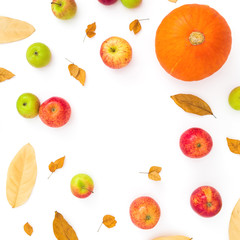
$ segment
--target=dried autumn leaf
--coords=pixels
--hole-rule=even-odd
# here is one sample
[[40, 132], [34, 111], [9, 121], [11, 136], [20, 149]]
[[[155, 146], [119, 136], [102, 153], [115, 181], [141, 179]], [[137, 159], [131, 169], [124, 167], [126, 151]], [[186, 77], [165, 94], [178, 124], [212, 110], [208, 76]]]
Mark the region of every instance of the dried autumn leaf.
[[230, 220], [229, 227], [229, 240], [239, 240], [240, 232], [240, 199], [239, 199], [233, 210]]
[[96, 28], [96, 22], [93, 23], [88, 25], [86, 30], [85, 31], [87, 36], [90, 38], [94, 37], [96, 34], [95, 32]]
[[117, 221], [116, 221], [114, 216], [109, 215], [105, 215], [103, 218], [103, 223], [106, 227], [111, 228], [112, 228], [116, 225]]
[[160, 173], [162, 169], [161, 167], [153, 166], [152, 166], [149, 171], [148, 175], [149, 179], [156, 181], [160, 181], [161, 179], [161, 178], [159, 174]]
[[86, 73], [85, 70], [84, 70], [80, 68], [76, 65], [74, 64], [70, 64], [68, 67], [71, 77], [72, 76], [76, 79], [84, 86], [86, 77]]
[[0, 68], [0, 82], [2, 82], [6, 80], [10, 79], [15, 76], [13, 73], [3, 68]]
[[32, 190], [35, 184], [37, 173], [37, 167], [35, 155], [35, 152], [33, 148], [30, 144], [26, 144], [16, 155], [12, 161], [9, 167], [7, 176], [7, 180], [6, 189], [7, 199], [10, 205], [14, 208], [19, 206], [25, 203], [29, 198], [32, 192]]
[[170, 2], [176, 3], [178, 0], [167, 0]]
[[51, 162], [49, 165], [49, 169], [51, 172], [55, 172], [57, 168], [58, 169], [62, 168], [64, 163], [65, 157], [66, 156], [63, 157], [58, 159], [54, 162]]
[[114, 216], [110, 215], [105, 215], [103, 218], [102, 224], [100, 226], [98, 230], [99, 231], [103, 223], [106, 227], [111, 228], [112, 228], [116, 225], [117, 221], [116, 221]]
[[35, 30], [33, 26], [26, 22], [19, 20], [11, 18], [5, 17], [0, 16], [0, 43], [8, 43], [17, 41], [29, 37]]
[[207, 103], [200, 98], [196, 96], [189, 94], [176, 94], [178, 95], [171, 96], [171, 97], [177, 105], [183, 109], [184, 111], [202, 116], [205, 115], [212, 115], [214, 116], [211, 109]]
[[55, 217], [53, 223], [53, 229], [55, 237], [59, 240], [78, 240], [78, 238], [74, 230], [68, 223], [61, 214], [56, 211], [55, 213]]
[[138, 19], [137, 19], [133, 21], [132, 21], [129, 26], [129, 30], [134, 32], [134, 34], [137, 34], [141, 29], [141, 25]]
[[49, 169], [52, 173], [56, 171], [57, 167], [57, 165], [53, 162], [52, 161], [49, 165]]
[[236, 154], [240, 154], [240, 141], [238, 140], [227, 138], [226, 137], [228, 145], [228, 146], [231, 152]]
[[33, 231], [33, 229], [31, 225], [27, 222], [24, 226], [24, 230], [30, 237], [32, 235]]
[[188, 237], [177, 235], [179, 236], [172, 236], [160, 237], [153, 239], [156, 240], [189, 240], [193, 239]]

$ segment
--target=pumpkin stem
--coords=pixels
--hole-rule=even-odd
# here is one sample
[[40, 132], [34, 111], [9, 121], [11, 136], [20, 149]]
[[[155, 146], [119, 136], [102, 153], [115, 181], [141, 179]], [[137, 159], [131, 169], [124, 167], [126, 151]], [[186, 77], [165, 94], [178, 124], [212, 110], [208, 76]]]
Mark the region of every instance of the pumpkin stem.
[[195, 46], [198, 45], [202, 44], [205, 40], [205, 37], [203, 33], [199, 32], [192, 32], [189, 37], [189, 40], [191, 44]]

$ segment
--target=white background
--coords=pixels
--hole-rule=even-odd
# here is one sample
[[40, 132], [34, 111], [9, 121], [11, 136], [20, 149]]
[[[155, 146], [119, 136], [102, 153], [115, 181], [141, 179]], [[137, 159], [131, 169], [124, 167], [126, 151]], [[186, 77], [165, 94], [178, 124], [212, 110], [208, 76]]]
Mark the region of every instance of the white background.
[[[225, 137], [240, 139], [240, 113], [230, 108], [228, 104], [228, 93], [239, 84], [240, 40], [240, 16], [236, 0], [220, 0], [216, 1], [204, 0], [179, 0], [177, 4], [171, 3], [166, 0], [143, 0], [141, 7], [134, 9], [127, 9], [120, 2], [108, 7], [101, 4], [96, 0], [77, 0], [78, 12], [74, 19], [62, 22], [51, 13], [50, 1], [24, 0], [1, 1], [0, 15], [24, 20], [30, 23], [36, 28], [36, 32], [30, 37], [19, 42], [0, 45], [0, 66], [13, 72], [17, 77], [0, 84], [0, 208], [1, 238], [7, 240], [25, 240], [29, 238], [23, 230], [23, 226], [27, 221], [35, 228], [31, 240], [55, 239], [52, 228], [55, 210], [59, 211], [75, 229], [79, 239], [120, 240], [124, 239], [151, 240], [157, 236], [180, 234], [192, 237], [196, 240], [228, 240], [228, 224], [232, 210], [240, 195], [240, 158], [229, 151]], [[221, 70], [207, 79], [197, 82], [188, 83], [177, 80], [166, 74], [156, 59], [154, 43], [156, 30], [161, 21], [171, 10], [185, 3], [209, 4], [222, 14], [228, 22], [232, 30], [233, 44], [231, 53], [228, 60]], [[22, 206], [13, 210], [7, 201], [5, 189], [8, 166], [19, 149], [28, 142], [32, 144], [36, 152], [38, 168], [37, 181], [30, 199]], [[68, 124], [62, 128], [52, 129], [43, 124], [38, 117], [31, 120], [21, 118], [16, 109], [16, 101], [19, 95], [26, 92], [35, 93], [42, 102], [53, 96], [64, 97], [72, 106], [72, 115]], [[118, 36], [128, 40], [133, 49], [133, 59], [127, 67], [120, 70], [112, 70], [104, 65], [99, 54], [101, 43], [110, 36]], [[145, 195], [153, 197], [160, 205], [162, 214], [159, 222], [155, 228], [150, 230], [141, 230], [133, 225], [129, 216], [129, 206], [134, 199]], [[179, 136], [190, 127], [200, 127], [209, 132], [212, 137], [214, 145], [209, 155], [198, 160], [185, 157], [179, 149]], [[203, 185], [211, 185], [220, 192], [223, 202], [223, 208], [217, 216], [207, 219], [198, 216], [190, 207], [189, 200], [192, 191]], [[217, 118], [210, 116], [201, 117], [186, 113], [171, 100], [170, 96], [178, 93], [189, 93], [199, 96], [209, 104]], [[25, 56], [28, 46], [35, 42], [44, 42], [52, 51], [52, 61], [46, 68], [36, 69], [29, 65]], [[86, 199], [79, 199], [73, 196], [70, 190], [70, 179], [77, 173], [88, 173], [95, 181], [95, 193]], [[86, 83], [84, 87], [68, 74], [66, 57], [87, 71]], [[147, 170], [153, 165], [162, 166], [162, 182], [154, 182], [138, 172]], [[67, 157], [63, 169], [59, 170], [48, 180], [49, 173], [48, 164], [63, 155]], [[97, 230], [105, 214], [114, 215], [118, 221], [115, 228], [108, 229], [104, 225], [98, 234]], [[142, 30], [136, 37], [128, 28], [129, 23], [136, 18], [150, 18], [150, 20], [142, 22]], [[96, 20], [97, 25], [96, 36], [83, 42], [86, 26]]]

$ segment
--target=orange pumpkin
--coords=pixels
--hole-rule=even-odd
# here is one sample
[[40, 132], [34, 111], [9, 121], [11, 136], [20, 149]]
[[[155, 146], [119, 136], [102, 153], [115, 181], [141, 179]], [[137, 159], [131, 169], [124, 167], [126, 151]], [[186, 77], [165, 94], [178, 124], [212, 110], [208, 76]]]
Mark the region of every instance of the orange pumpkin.
[[220, 69], [227, 59], [231, 49], [232, 42], [231, 31], [225, 19], [215, 10], [206, 5], [188, 4], [189, 5], [184, 5], [174, 10], [163, 19], [157, 30], [156, 34], [155, 45], [157, 58], [164, 69], [175, 78], [186, 81], [194, 81], [203, 79], [211, 75]]

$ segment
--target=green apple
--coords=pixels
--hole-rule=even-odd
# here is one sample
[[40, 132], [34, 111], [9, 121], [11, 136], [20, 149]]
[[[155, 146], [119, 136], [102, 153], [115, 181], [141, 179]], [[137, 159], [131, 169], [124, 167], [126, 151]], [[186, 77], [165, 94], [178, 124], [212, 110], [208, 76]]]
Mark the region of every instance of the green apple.
[[122, 3], [125, 7], [129, 8], [133, 8], [137, 7], [141, 4], [142, 0], [121, 0]]
[[240, 86], [235, 88], [230, 92], [228, 100], [231, 107], [236, 110], [240, 110]]
[[88, 197], [92, 192], [93, 194], [94, 184], [94, 183], [92, 179], [89, 175], [81, 173], [76, 175], [72, 178], [70, 186], [71, 186], [71, 190], [74, 196], [78, 197], [79, 198], [84, 198]]
[[73, 18], [75, 15], [77, 11], [77, 6], [75, 0], [54, 0], [51, 2], [51, 6], [53, 14], [58, 18], [63, 20], [67, 20]]
[[28, 48], [26, 53], [26, 57], [29, 63], [33, 66], [37, 68], [40, 68], [46, 66], [50, 62], [51, 58], [51, 53], [49, 49], [45, 44], [41, 43], [38, 42], [33, 44]]
[[34, 94], [30, 93], [25, 93], [21, 95], [20, 95], [17, 101], [16, 106], [18, 111], [20, 115], [26, 118], [33, 118], [37, 116], [39, 111], [40, 103], [39, 99]]

